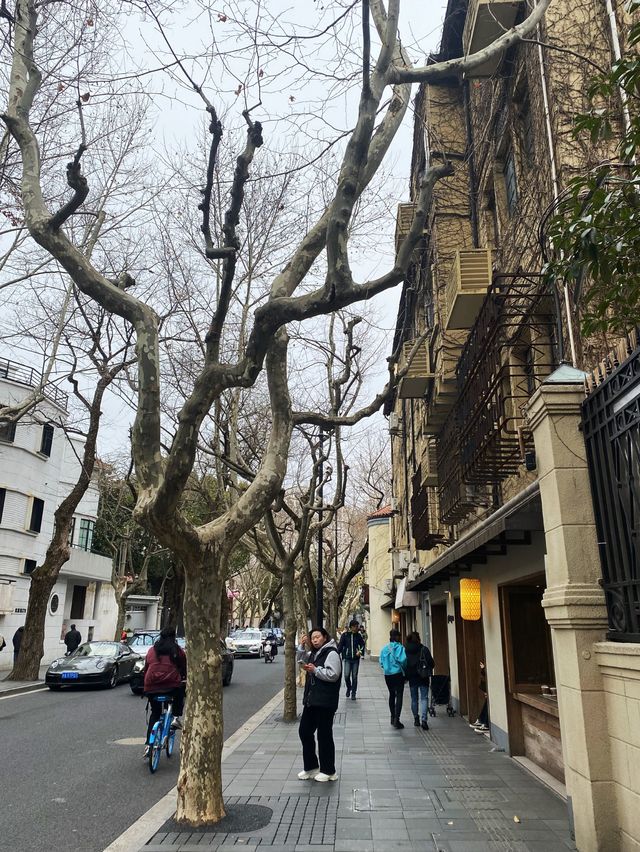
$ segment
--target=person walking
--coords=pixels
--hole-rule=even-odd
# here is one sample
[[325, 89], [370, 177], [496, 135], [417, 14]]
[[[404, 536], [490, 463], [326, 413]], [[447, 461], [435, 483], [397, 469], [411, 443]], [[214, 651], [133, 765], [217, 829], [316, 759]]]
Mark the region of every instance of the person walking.
[[470, 727], [474, 729], [477, 734], [485, 734], [489, 732], [488, 695], [487, 688], [486, 669], [485, 664], [482, 660], [480, 663], [480, 671], [479, 688], [484, 698], [484, 702], [478, 718], [475, 723], [471, 723]]
[[[406, 672], [409, 683], [412, 712], [414, 716], [414, 725], [425, 730], [429, 729], [427, 718], [428, 714], [428, 698], [430, 678], [433, 672], [434, 662], [429, 648], [421, 643], [419, 632], [411, 632], [407, 638], [405, 645], [407, 664]], [[422, 717], [420, 717], [420, 702], [422, 706]]]
[[405, 650], [400, 641], [401, 637], [399, 630], [393, 629], [389, 633], [390, 642], [381, 649], [379, 660], [384, 673], [386, 683], [389, 693], [389, 705], [391, 720], [391, 725], [397, 729], [403, 729], [404, 725], [400, 721], [402, 706], [407, 658]]
[[14, 635], [12, 640], [14, 653], [13, 658], [15, 666], [18, 660], [20, 650], [24, 632], [24, 626], [20, 626], [16, 631]]
[[81, 644], [82, 640], [80, 632], [76, 629], [76, 625], [72, 623], [70, 630], [65, 634], [64, 641], [67, 648], [66, 656], [68, 656], [74, 652]]
[[357, 691], [359, 664], [365, 653], [365, 643], [363, 638], [359, 631], [359, 622], [354, 619], [349, 623], [349, 630], [344, 632], [341, 637], [338, 646], [338, 652], [342, 660], [346, 690], [346, 697], [355, 701]]
[[[312, 649], [308, 661], [303, 663], [302, 667], [306, 672], [306, 677], [303, 701], [303, 710], [299, 726], [299, 736], [302, 744], [303, 756], [303, 770], [297, 775], [300, 780], [314, 779], [319, 782], [335, 781], [338, 777], [335, 766], [335, 748], [332, 731], [334, 716], [338, 706], [342, 666], [336, 643], [324, 628], [317, 627], [312, 630], [310, 638]], [[317, 733], [318, 754], [316, 755], [315, 734]]]

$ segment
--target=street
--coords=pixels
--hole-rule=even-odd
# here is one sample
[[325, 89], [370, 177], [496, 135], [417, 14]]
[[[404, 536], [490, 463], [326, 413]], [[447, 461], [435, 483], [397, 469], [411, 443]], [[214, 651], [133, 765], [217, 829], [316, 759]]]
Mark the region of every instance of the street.
[[[113, 690], [81, 688], [52, 693], [48, 690], [0, 698], [1, 753], [0, 780], [3, 807], [0, 813], [0, 850], [10, 852], [66, 852], [70, 849], [86, 852], [100, 852], [161, 798], [176, 783], [179, 763], [179, 747], [170, 761], [163, 755], [159, 771], [152, 777], [142, 756], [145, 730], [145, 701], [132, 694], [126, 683]], [[283, 687], [283, 656], [279, 654], [274, 665], [265, 665], [262, 660], [242, 659], [235, 661], [232, 684], [224, 689], [225, 739], [236, 730]]]

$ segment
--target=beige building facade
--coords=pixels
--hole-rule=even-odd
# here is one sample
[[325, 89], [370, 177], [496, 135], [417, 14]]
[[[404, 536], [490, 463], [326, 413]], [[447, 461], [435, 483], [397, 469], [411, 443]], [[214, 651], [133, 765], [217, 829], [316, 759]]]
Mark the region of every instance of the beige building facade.
[[[640, 849], [640, 738], [640, 634], [620, 626], [618, 594], [629, 585], [603, 566], [603, 540], [635, 538], [636, 481], [640, 480], [640, 424], [616, 460], [595, 461], [596, 435], [585, 443], [585, 378], [611, 347], [607, 340], [580, 338], [570, 293], [545, 281], [545, 221], [572, 176], [598, 163], [608, 151], [573, 138], [573, 116], [586, 105], [586, 89], [594, 68], [582, 56], [606, 68], [612, 64], [615, 40], [625, 39], [622, 4], [553, 2], [533, 44], [520, 45], [467, 80], [452, 79], [422, 86], [416, 99], [411, 195], [426, 167], [447, 160], [455, 165], [455, 175], [437, 186], [424, 234], [403, 288], [392, 353], [401, 372], [394, 401], [387, 406], [392, 449], [393, 501], [385, 539], [389, 555], [377, 563], [376, 584], [389, 590], [382, 604], [370, 597], [371, 621], [384, 604], [404, 632], [416, 628], [428, 637], [438, 673], [449, 677], [452, 706], [473, 722], [486, 699], [480, 688], [480, 663], [485, 664], [490, 723], [487, 737], [566, 799], [580, 851]], [[438, 59], [451, 59], [477, 49], [523, 16], [523, 3], [449, 0]], [[609, 494], [629, 532], [610, 530], [593, 479], [612, 484]], [[621, 371], [632, 372], [622, 356], [606, 362], [591, 387], [591, 399]], [[638, 395], [631, 384], [613, 403], [634, 429]], [[479, 581], [480, 619], [463, 618], [469, 579]], [[399, 206], [395, 240], [398, 247], [411, 224], [412, 203]], [[632, 486], [620, 489], [621, 457]], [[563, 46], [562, 52], [542, 47], [542, 43]]]

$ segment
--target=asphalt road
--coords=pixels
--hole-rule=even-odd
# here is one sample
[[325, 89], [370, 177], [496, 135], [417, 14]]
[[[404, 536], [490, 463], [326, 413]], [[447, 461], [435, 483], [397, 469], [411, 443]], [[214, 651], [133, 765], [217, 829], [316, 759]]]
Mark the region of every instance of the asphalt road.
[[[52, 692], [48, 690], [0, 698], [0, 848], [4, 852], [100, 852], [160, 799], [176, 783], [179, 763], [179, 748], [170, 761], [163, 755], [159, 770], [153, 777], [141, 757], [146, 729], [144, 700], [134, 696], [124, 683], [113, 690], [82, 688]], [[232, 682], [224, 691], [225, 739], [236, 730], [283, 687], [283, 658], [280, 653], [273, 665], [265, 665], [262, 660], [236, 659]]]

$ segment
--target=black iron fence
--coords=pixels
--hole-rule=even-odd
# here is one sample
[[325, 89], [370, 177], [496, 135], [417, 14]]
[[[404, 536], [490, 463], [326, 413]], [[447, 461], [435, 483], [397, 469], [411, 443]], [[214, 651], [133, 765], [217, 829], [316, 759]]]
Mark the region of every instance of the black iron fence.
[[627, 358], [620, 363], [615, 355], [606, 361], [587, 383], [588, 396], [582, 407], [583, 426], [593, 501], [609, 627], [608, 639], [640, 643], [640, 350], [637, 346], [638, 334], [627, 340], [626, 350]]
[[[5, 359], [0, 359], [0, 379], [6, 379], [13, 382], [33, 388], [41, 387], [42, 383], [42, 373], [37, 369]], [[68, 395], [54, 384], [50, 382], [46, 382], [42, 390], [43, 396], [51, 401], [62, 409], [67, 410], [68, 400]]]

